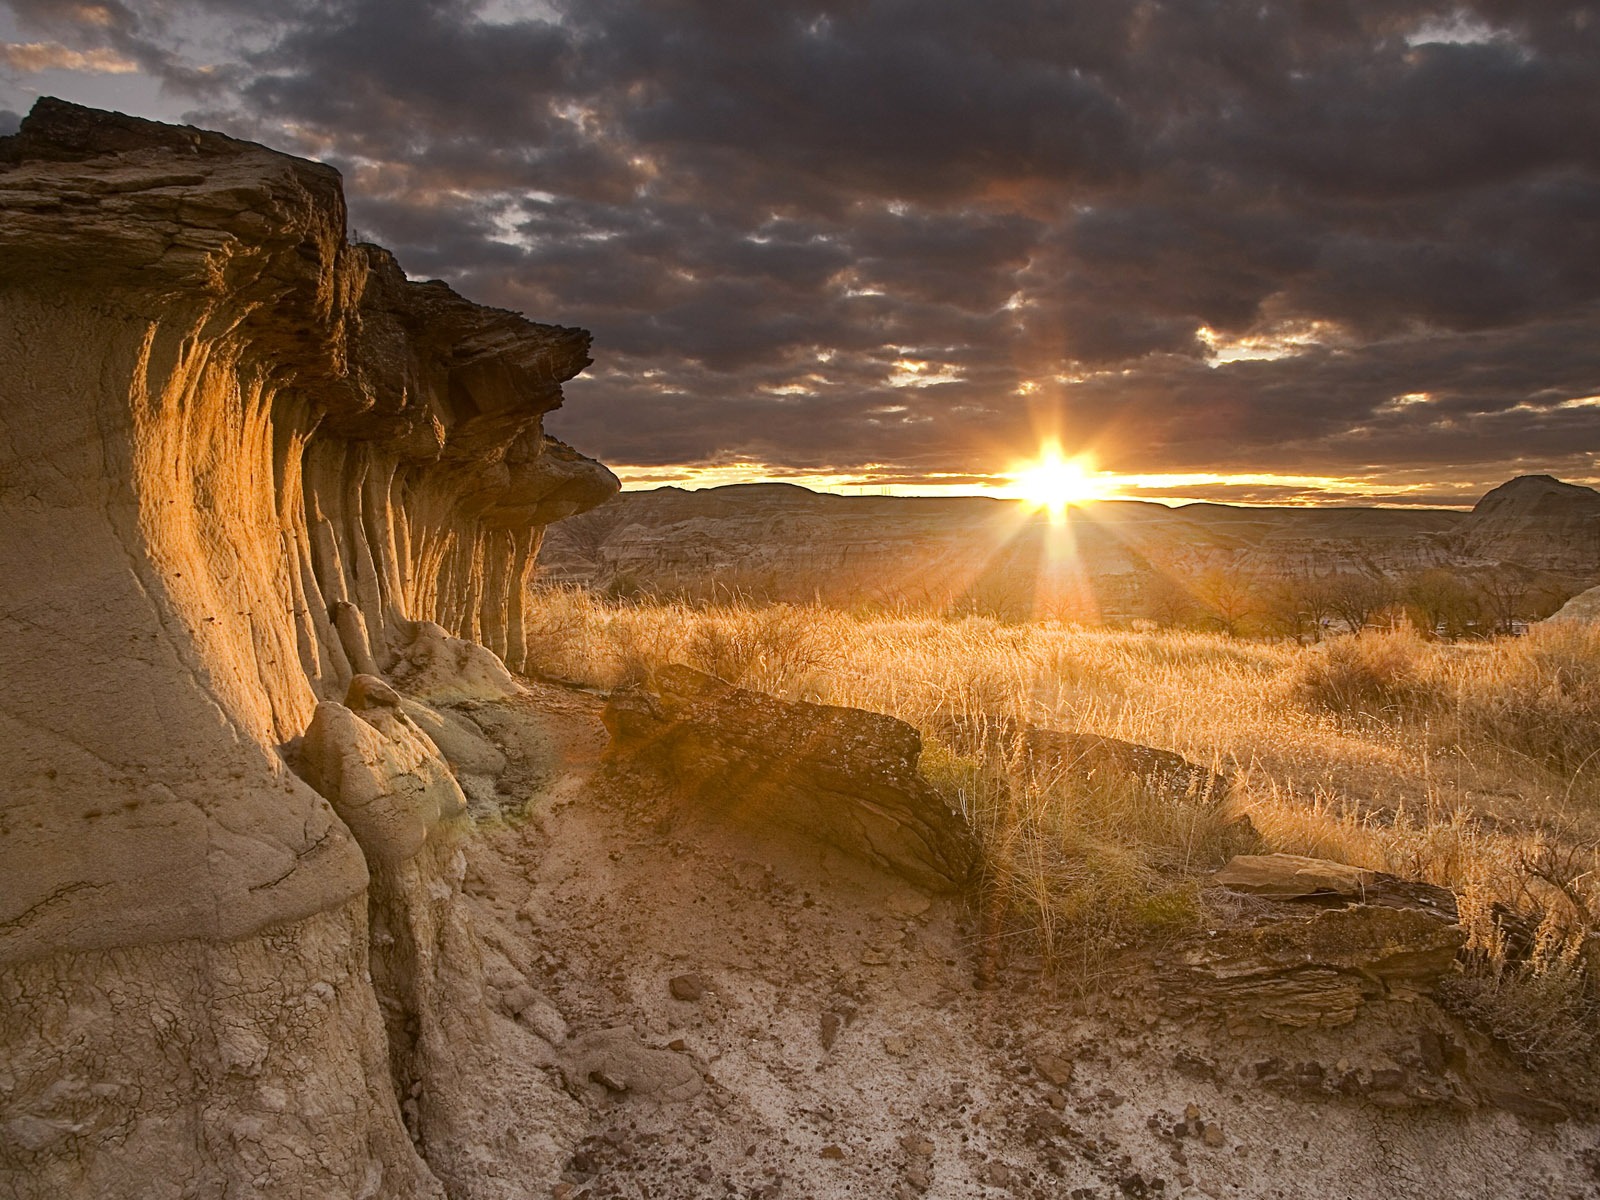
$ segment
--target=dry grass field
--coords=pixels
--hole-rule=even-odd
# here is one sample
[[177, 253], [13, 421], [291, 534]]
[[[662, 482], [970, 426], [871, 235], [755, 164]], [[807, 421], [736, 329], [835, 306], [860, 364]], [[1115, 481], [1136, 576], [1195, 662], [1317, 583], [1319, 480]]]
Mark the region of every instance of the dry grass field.
[[[860, 616], [816, 606], [610, 602], [578, 590], [540, 591], [529, 641], [545, 674], [607, 688], [640, 678], [654, 666], [676, 660], [772, 695], [890, 712], [923, 730], [925, 770], [966, 812], [986, 841], [991, 889], [1050, 959], [1090, 980], [1122, 949], [1205, 920], [1204, 875], [1240, 847], [1238, 817], [1248, 816], [1265, 849], [1330, 858], [1447, 886], [1457, 894], [1477, 969], [1458, 982], [1455, 999], [1536, 1058], [1566, 1053], [1593, 1028], [1582, 976], [1582, 945], [1600, 907], [1600, 634], [1577, 626], [1537, 626], [1527, 638], [1456, 644], [1425, 640], [1409, 630], [1363, 632], [1310, 646], [1174, 631], [1136, 632], [1048, 623], [1006, 624], [983, 618]], [[1040, 771], [991, 734], [1024, 724], [1102, 734], [1173, 751], [1230, 775], [1227, 805], [1153, 797], [1135, 781]]]

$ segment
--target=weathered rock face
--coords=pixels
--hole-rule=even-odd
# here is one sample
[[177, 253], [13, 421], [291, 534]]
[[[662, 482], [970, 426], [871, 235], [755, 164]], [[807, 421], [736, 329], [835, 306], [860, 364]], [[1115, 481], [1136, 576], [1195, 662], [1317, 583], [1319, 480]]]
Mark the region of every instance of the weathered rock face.
[[[348, 244], [339, 178], [331, 169], [221, 136], [41, 100], [16, 136], [0, 140], [0, 595], [6, 789], [0, 804], [0, 969], [8, 999], [0, 1019], [0, 1050], [12, 1071], [0, 1096], [0, 1188], [26, 1195], [116, 1194], [113, 1159], [174, 1163], [164, 1195], [219, 1189], [228, 1178], [280, 1193], [428, 1195], [432, 1180], [398, 1125], [389, 1081], [371, 1075], [377, 1022], [359, 923], [372, 846], [385, 845], [384, 871], [401, 871], [454, 802], [436, 746], [381, 705], [364, 717], [339, 704], [357, 673], [378, 671], [463, 694], [503, 685], [522, 658], [523, 593], [544, 524], [602, 501], [617, 488], [609, 472], [542, 434], [541, 418], [587, 361], [588, 334], [473, 305], [439, 283], [410, 283], [385, 250]], [[406, 791], [356, 784], [336, 756], [367, 742], [425, 783], [432, 814], [405, 810]], [[138, 1058], [125, 1018], [148, 1000], [194, 1040], [183, 1054]], [[349, 821], [279, 753], [315, 725], [319, 702], [330, 705], [313, 738]], [[30, 1039], [70, 1021], [74, 1051], [47, 1104]], [[248, 1050], [213, 1060], [204, 1043], [224, 1026]], [[126, 1092], [108, 1093], [94, 1065], [113, 1062]], [[297, 1138], [316, 1153], [291, 1155], [272, 1146]], [[185, 1116], [152, 1117], [166, 1103]]]
[[1341, 906], [1354, 903], [1413, 909], [1434, 913], [1452, 923], [1457, 919], [1456, 899], [1448, 889], [1338, 862], [1289, 854], [1237, 855], [1213, 876], [1213, 883], [1228, 890], [1280, 900], [1297, 900]]
[[1261, 898], [1264, 906], [1254, 919], [1183, 947], [1168, 968], [1168, 979], [1182, 1002], [1225, 1013], [1231, 1023], [1246, 1025], [1255, 1022], [1307, 1028], [1334, 1028], [1353, 1022], [1362, 1003], [1392, 997], [1404, 998], [1429, 992], [1451, 966], [1466, 937], [1457, 923], [1454, 898], [1447, 890], [1333, 862], [1288, 854], [1237, 856], [1215, 875], [1214, 882], [1228, 890]]
[[622, 770], [648, 773], [664, 781], [687, 809], [758, 829], [772, 825], [803, 834], [938, 892], [966, 884], [977, 865], [976, 841], [963, 819], [951, 810], [916, 770], [922, 741], [915, 728], [895, 718], [862, 710], [785, 701], [742, 689], [676, 664], [658, 671], [647, 686], [615, 692], [603, 716], [613, 739], [610, 755]]

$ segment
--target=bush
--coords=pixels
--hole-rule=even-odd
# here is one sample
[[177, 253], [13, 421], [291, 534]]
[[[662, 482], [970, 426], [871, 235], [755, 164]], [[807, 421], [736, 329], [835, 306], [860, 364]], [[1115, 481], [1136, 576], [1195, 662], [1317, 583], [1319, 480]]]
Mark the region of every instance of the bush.
[[1600, 1011], [1591, 997], [1582, 967], [1572, 962], [1560, 960], [1548, 963], [1466, 973], [1448, 978], [1439, 985], [1440, 1004], [1497, 1038], [1527, 1067], [1538, 1070], [1571, 1065], [1595, 1052]]
[[820, 676], [836, 663], [838, 651], [829, 614], [817, 608], [774, 605], [765, 607], [739, 606], [705, 612], [685, 643], [685, 654], [688, 664], [728, 682], [793, 698], [818, 698], [827, 690]]
[[1336, 638], [1308, 651], [1294, 680], [1294, 688], [1305, 703], [1334, 713], [1375, 715], [1400, 713], [1425, 698], [1426, 686], [1420, 665], [1427, 648], [1416, 634], [1408, 630], [1390, 631], [1365, 631], [1354, 635]]
[[1454, 715], [1464, 736], [1531, 759], [1560, 775], [1571, 776], [1600, 764], [1600, 633], [1581, 625], [1560, 624], [1535, 627], [1526, 637], [1497, 642], [1490, 651], [1464, 663], [1457, 677]]
[[1042, 769], [1001, 745], [963, 755], [933, 740], [924, 753], [923, 772], [969, 818], [983, 847], [992, 925], [1001, 922], [1035, 943], [1048, 964], [1064, 968], [1085, 984], [1102, 971], [1108, 958], [1129, 944], [1188, 932], [1203, 919], [1198, 876], [1226, 861], [1235, 831], [1232, 817], [1207, 800], [1155, 793], [1134, 775], [1079, 777], [1068, 768]]

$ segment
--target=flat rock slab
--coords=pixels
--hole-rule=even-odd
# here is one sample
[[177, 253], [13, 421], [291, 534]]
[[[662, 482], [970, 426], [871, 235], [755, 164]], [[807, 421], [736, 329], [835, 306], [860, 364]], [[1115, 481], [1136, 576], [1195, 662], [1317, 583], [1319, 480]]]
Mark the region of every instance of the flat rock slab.
[[658, 671], [647, 686], [620, 690], [612, 696], [602, 716], [613, 740], [608, 754], [617, 769], [654, 775], [689, 809], [755, 829], [778, 827], [810, 837], [934, 892], [957, 890], [972, 878], [978, 862], [977, 842], [970, 828], [917, 771], [922, 745], [919, 731], [894, 717], [862, 710], [787, 701], [742, 689], [676, 664]]
[[563, 1065], [570, 1081], [575, 1087], [666, 1102], [689, 1100], [699, 1094], [705, 1085], [702, 1076], [688, 1056], [671, 1050], [649, 1047], [642, 1043], [630, 1027], [619, 1027], [595, 1031], [573, 1039], [565, 1047]]
[[1448, 889], [1330, 860], [1287, 854], [1237, 855], [1212, 877], [1215, 884], [1233, 891], [1281, 900], [1305, 900], [1322, 903], [1355, 903], [1428, 911], [1453, 922], [1457, 917], [1455, 897]]

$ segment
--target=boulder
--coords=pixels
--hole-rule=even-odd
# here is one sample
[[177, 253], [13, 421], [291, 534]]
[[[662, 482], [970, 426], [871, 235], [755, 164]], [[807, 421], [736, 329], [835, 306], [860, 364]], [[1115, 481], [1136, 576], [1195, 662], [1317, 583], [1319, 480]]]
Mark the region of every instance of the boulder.
[[602, 716], [613, 740], [608, 753], [616, 769], [659, 778], [675, 801], [690, 812], [734, 822], [757, 831], [776, 826], [814, 839], [931, 890], [952, 891], [970, 881], [978, 862], [978, 843], [962, 816], [951, 810], [916, 768], [922, 747], [919, 731], [894, 717], [856, 709], [787, 701], [741, 689], [687, 667], [673, 665], [656, 672], [647, 685], [614, 692]]
[[1225, 1014], [1231, 1026], [1261, 1022], [1297, 1027], [1332, 1028], [1351, 1023], [1363, 1002], [1390, 997], [1405, 998], [1428, 993], [1452, 965], [1467, 936], [1461, 928], [1423, 910], [1354, 904], [1346, 908], [1305, 910], [1273, 915], [1247, 927], [1225, 930], [1187, 945], [1165, 971], [1173, 995]]
[[690, 1058], [674, 1051], [649, 1047], [642, 1043], [631, 1028], [618, 1027], [599, 1030], [570, 1039], [565, 1049], [563, 1065], [570, 1084], [575, 1088], [667, 1101], [690, 1100], [703, 1090], [704, 1081]]
[[1219, 805], [1227, 796], [1229, 781], [1225, 775], [1192, 762], [1177, 753], [1093, 733], [1060, 731], [1028, 725], [1020, 731], [1020, 749], [1035, 765], [1092, 779], [1098, 776], [1135, 777], [1155, 795], [1175, 799], [1187, 797]]
[[1585, 626], [1600, 624], [1600, 587], [1592, 587], [1568, 599], [1558, 611], [1548, 618], [1548, 622]]
[[318, 705], [299, 751], [303, 775], [329, 802], [352, 832], [370, 864], [398, 862], [417, 854], [437, 826], [466, 811], [465, 796], [434, 744], [402, 711], [399, 696], [390, 686], [372, 676], [358, 675], [353, 680], [344, 705], [329, 701]]
[[399, 651], [396, 662], [390, 672], [409, 694], [423, 701], [435, 704], [475, 700], [500, 700], [520, 693], [522, 689], [500, 658], [485, 646], [452, 635], [433, 621], [415, 621], [408, 628], [409, 639]]

